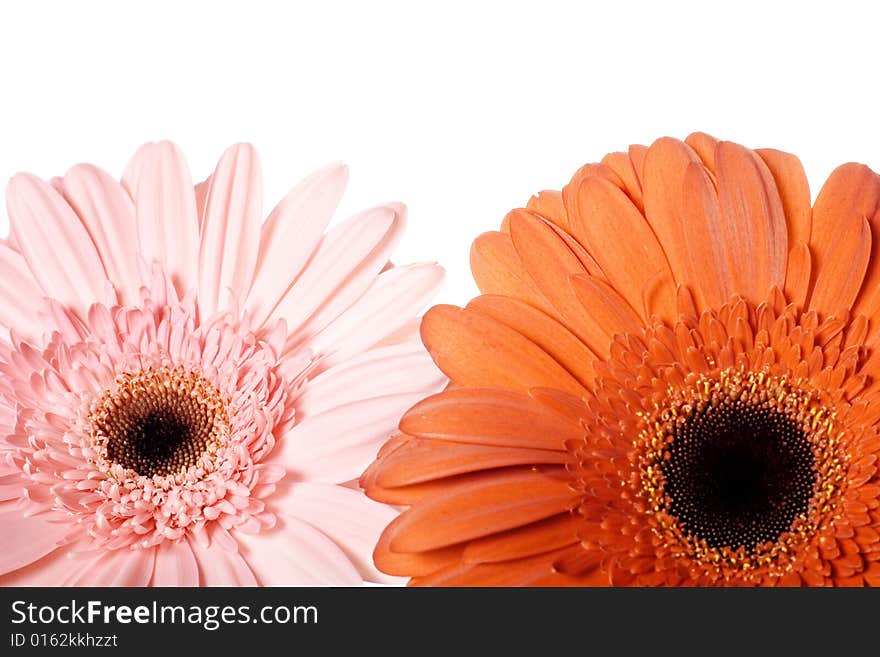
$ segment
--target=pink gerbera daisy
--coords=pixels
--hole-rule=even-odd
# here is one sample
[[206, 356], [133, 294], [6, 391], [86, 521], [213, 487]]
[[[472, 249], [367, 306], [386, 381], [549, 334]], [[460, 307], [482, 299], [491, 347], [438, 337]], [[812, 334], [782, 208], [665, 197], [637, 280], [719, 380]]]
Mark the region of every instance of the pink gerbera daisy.
[[0, 250], [0, 585], [154, 585], [357, 584], [363, 580], [388, 581], [371, 563], [371, 549], [396, 510], [368, 499], [352, 484], [396, 425], [401, 412], [445, 383], [416, 338], [417, 315], [441, 282], [442, 270], [434, 264], [392, 268], [388, 259], [404, 228], [404, 207], [394, 203], [367, 210], [323, 234], [348, 179], [345, 166], [329, 166], [301, 182], [261, 223], [262, 187], [257, 153], [247, 144], [229, 148], [208, 180], [194, 187], [179, 148], [165, 142], [142, 146], [119, 182], [92, 165], [80, 165], [48, 183], [26, 173], [13, 177], [6, 194], [12, 233]]

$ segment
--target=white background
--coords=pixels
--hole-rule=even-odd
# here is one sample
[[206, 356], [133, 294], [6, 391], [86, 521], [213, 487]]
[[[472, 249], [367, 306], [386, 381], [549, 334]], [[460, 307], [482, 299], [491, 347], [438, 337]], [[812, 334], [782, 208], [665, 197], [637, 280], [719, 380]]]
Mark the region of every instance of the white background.
[[[495, 228], [507, 211], [541, 188], [560, 188], [579, 165], [634, 142], [647, 143], [665, 134], [681, 137], [698, 128], [754, 147], [771, 146], [795, 152], [804, 160], [814, 193], [834, 165], [853, 159], [880, 169], [878, 81], [878, 25], [872, 3], [672, 2], [349, 2], [11, 2], [0, 3], [0, 178], [24, 169], [49, 178], [79, 161], [96, 162], [117, 176], [140, 142], [164, 138], [176, 140], [189, 156], [194, 178], [207, 176], [225, 145], [250, 140], [262, 154], [268, 207], [298, 179], [328, 161], [345, 160], [353, 169], [343, 214], [385, 200], [403, 200], [410, 206], [410, 225], [396, 261], [439, 260], [450, 275], [440, 299], [463, 303], [475, 292], [468, 269], [469, 244], [478, 233]], [[3, 212], [0, 235], [9, 228]]]

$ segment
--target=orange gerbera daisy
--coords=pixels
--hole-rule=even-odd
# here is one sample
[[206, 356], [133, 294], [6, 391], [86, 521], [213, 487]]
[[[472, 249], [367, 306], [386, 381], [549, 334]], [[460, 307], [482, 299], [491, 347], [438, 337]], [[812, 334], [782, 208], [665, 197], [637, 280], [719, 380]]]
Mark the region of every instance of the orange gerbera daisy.
[[449, 388], [412, 408], [361, 481], [372, 498], [410, 507], [387, 527], [374, 554], [379, 569], [427, 585], [880, 585], [880, 255], [872, 245], [880, 244], [880, 177], [861, 164], [845, 164], [833, 172], [812, 206], [807, 180], [798, 158], [776, 150], [753, 150], [697, 133], [682, 142], [667, 137], [581, 168], [562, 192], [542, 192], [505, 218], [501, 231], [480, 235], [472, 249], [473, 274], [483, 294], [464, 307], [436, 306], [425, 316], [421, 336], [437, 363], [452, 381]]

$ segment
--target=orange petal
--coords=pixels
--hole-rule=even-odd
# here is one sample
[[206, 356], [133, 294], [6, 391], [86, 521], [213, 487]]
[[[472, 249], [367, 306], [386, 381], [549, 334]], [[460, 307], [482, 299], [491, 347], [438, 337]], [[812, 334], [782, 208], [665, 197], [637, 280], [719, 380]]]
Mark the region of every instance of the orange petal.
[[781, 199], [769, 170], [759, 157], [747, 149], [731, 142], [719, 142], [716, 151], [716, 162], [722, 225], [730, 274], [735, 284], [734, 292], [745, 295], [753, 304], [762, 301], [773, 286], [783, 288], [788, 254], [787, 228]]
[[708, 171], [698, 163], [693, 162], [687, 166], [682, 189], [682, 221], [688, 228], [688, 238], [686, 242], [687, 265], [689, 285], [699, 309], [718, 308], [726, 302], [733, 293], [733, 282], [729, 273], [720, 216], [720, 206], [714, 184]]
[[543, 191], [530, 198], [527, 204], [527, 209], [549, 220], [567, 231], [569, 227], [568, 218], [563, 202], [562, 192], [553, 190], [555, 191]]
[[801, 242], [809, 242], [810, 238], [812, 218], [811, 195], [807, 178], [800, 160], [795, 156], [785, 152], [772, 149], [760, 149], [755, 152], [764, 161], [771, 173], [776, 184], [781, 199], [787, 222], [789, 245]]
[[810, 308], [826, 316], [834, 316], [850, 310], [863, 283], [868, 266], [871, 248], [871, 230], [867, 220], [863, 217], [850, 216], [841, 223], [828, 245], [828, 252], [824, 258], [822, 268], [818, 273], [809, 303]]
[[473, 541], [467, 545], [462, 556], [463, 561], [469, 563], [482, 563], [506, 561], [553, 551], [579, 542], [577, 528], [583, 524], [583, 519], [575, 514], [567, 512], [562, 514], [518, 528]]
[[549, 314], [562, 322], [600, 357], [607, 356], [609, 345], [604, 330], [578, 300], [569, 281], [571, 275], [589, 273], [583, 263], [572, 251], [549, 223], [537, 217], [519, 214], [511, 218], [510, 227], [513, 244], [527, 271], [544, 297], [550, 301], [553, 309]]
[[[869, 222], [872, 235], [872, 248], [868, 267], [862, 287], [853, 308], [854, 314], [863, 314], [873, 319], [872, 334], [880, 331], [878, 312], [880, 314], [880, 177], [866, 166], [855, 164], [845, 164], [833, 172], [817, 198], [814, 213], [822, 212], [823, 219], [828, 222], [828, 215], [836, 212], [838, 216], [849, 215], [866, 218]], [[832, 178], [836, 179], [832, 185]]]
[[606, 556], [601, 550], [586, 550], [580, 545], [575, 545], [568, 548], [565, 553], [558, 558], [554, 563], [554, 568], [560, 572], [571, 575], [579, 576], [596, 570]]
[[580, 395], [584, 393], [584, 387], [545, 351], [519, 333], [496, 320], [477, 312], [447, 305], [432, 307], [425, 315], [421, 327], [422, 339], [440, 369], [458, 384], [476, 387], [498, 387], [525, 391], [534, 386], [548, 386]]
[[619, 188], [623, 188], [624, 184], [622, 180], [612, 168], [603, 163], [591, 163], [583, 166], [577, 170], [568, 183], [562, 190], [563, 203], [570, 219], [573, 212], [573, 195], [576, 195], [580, 184], [585, 180], [592, 178], [598, 178], [606, 180], [610, 182]]
[[411, 435], [424, 438], [441, 439], [462, 443], [520, 448], [564, 451], [565, 441], [583, 439], [583, 430], [579, 423], [560, 415], [526, 394], [502, 390], [461, 389], [442, 392], [421, 401], [408, 411], [401, 420], [401, 429]]
[[688, 284], [688, 266], [689, 260], [686, 241], [688, 237], [686, 227], [682, 220], [682, 187], [688, 165], [693, 162], [701, 163], [696, 153], [683, 142], [667, 137], [656, 140], [647, 151], [644, 160], [644, 178], [643, 185], [645, 204], [645, 215], [667, 257], [668, 262], [676, 283]]
[[619, 334], [637, 334], [641, 332], [643, 326], [639, 317], [626, 301], [610, 285], [595, 277], [587, 275], [578, 275], [571, 278], [571, 285], [579, 301], [589, 313], [598, 330], [603, 333], [605, 341], [610, 344], [612, 337]]
[[604, 278], [604, 274], [596, 261], [583, 246], [580, 242], [571, 235], [557, 226], [550, 223], [550, 227], [560, 240], [562, 240], [577, 258], [580, 262], [586, 271], [592, 275]]
[[374, 550], [373, 555], [375, 565], [382, 571], [390, 575], [414, 577], [429, 575], [434, 572], [458, 562], [463, 552], [463, 546], [456, 546], [427, 551], [412, 553], [401, 553], [393, 552], [390, 548], [391, 540], [395, 536], [400, 518], [398, 517], [384, 530]]
[[644, 192], [645, 188], [644, 171], [644, 164], [648, 148], [643, 145], [636, 144], [629, 147], [628, 152], [642, 192], [644, 204]]
[[473, 564], [460, 562], [437, 571], [428, 576], [415, 578], [410, 581], [410, 586], [475, 587], [577, 586], [583, 584], [583, 579], [568, 577], [553, 570], [553, 563], [560, 556], [562, 551], [555, 551], [550, 553], [537, 555], [516, 560], [497, 563]]
[[796, 305], [802, 309], [805, 308], [806, 301], [809, 291], [811, 272], [811, 256], [809, 248], [806, 243], [801, 242], [794, 245], [789, 253], [784, 291], [787, 301]]
[[461, 474], [512, 466], [551, 464], [564, 464], [570, 460], [566, 453], [557, 451], [456, 443], [433, 439], [414, 439], [382, 460], [382, 467], [375, 480], [379, 486], [391, 488], [410, 485]]
[[[838, 257], [831, 245], [841, 232], [847, 229], [851, 232], [861, 228], [860, 222], [864, 219], [874, 220], [880, 206], [880, 178], [866, 166], [849, 162], [837, 168], [831, 174], [820, 191], [813, 208], [810, 247], [813, 263], [811, 279], [811, 290], [828, 260]], [[877, 288], [880, 283], [880, 256], [872, 258], [862, 285], [862, 292], [853, 307], [854, 314], [863, 314], [871, 318], [878, 308]], [[874, 249], [880, 248], [880, 233], [872, 240]]]
[[632, 159], [629, 153], [615, 152], [607, 155], [602, 159], [602, 164], [614, 171], [623, 184], [623, 189], [641, 214], [644, 212], [644, 204], [641, 184]]
[[586, 270], [593, 275], [601, 275], [601, 270], [595, 260], [578, 241], [560, 226], [528, 209], [519, 208], [513, 210], [506, 215], [502, 223], [502, 231], [509, 235], [511, 234], [510, 223], [517, 217], [526, 221], [540, 220], [547, 225], [572, 253]]
[[[480, 472], [463, 474], [436, 480], [404, 486], [394, 487], [385, 487], [378, 484], [378, 479], [382, 472], [384, 460], [387, 456], [372, 463], [360, 478], [359, 484], [370, 498], [383, 503], [400, 506], [417, 504], [421, 499], [429, 496], [439, 494], [446, 490], [460, 486], [466, 486], [484, 475]], [[410, 436], [409, 440], [414, 440]]]
[[691, 134], [685, 139], [685, 143], [695, 151], [702, 161], [705, 168], [714, 176], [715, 172], [715, 150], [719, 142], [717, 138], [702, 132], [696, 132]]
[[540, 347], [550, 355], [585, 386], [592, 385], [595, 375], [592, 365], [597, 359], [597, 355], [563, 325], [545, 313], [519, 300], [496, 295], [483, 295], [472, 300], [467, 307], [483, 313], [501, 322], [520, 333]]
[[568, 509], [578, 495], [569, 485], [569, 476], [561, 469], [519, 470], [491, 472], [482, 475], [466, 486], [456, 488], [423, 498], [418, 506], [409, 509], [401, 515], [397, 531], [390, 544], [392, 550], [398, 552], [414, 552], [437, 549], [525, 525], [560, 513]]
[[634, 309], [641, 309], [644, 292], [650, 280], [659, 284], [657, 315], [669, 322], [675, 318], [675, 286], [666, 257], [646, 219], [620, 189], [606, 180], [599, 178], [588, 178], [582, 182], [572, 197], [571, 220], [573, 233], [598, 263], [606, 278]]
[[536, 387], [529, 390], [529, 396], [539, 402], [546, 408], [553, 411], [575, 425], [579, 426], [583, 418], [586, 407], [582, 399], [554, 389]]
[[474, 241], [470, 255], [470, 265], [476, 284], [483, 293], [504, 295], [520, 299], [537, 307], [549, 309], [551, 307], [526, 272], [522, 262], [514, 247], [509, 235], [499, 232], [488, 232], [481, 235]]
[[381, 458], [397, 449], [413, 438], [404, 434], [398, 434], [388, 439], [382, 446], [377, 454], [377, 458]]

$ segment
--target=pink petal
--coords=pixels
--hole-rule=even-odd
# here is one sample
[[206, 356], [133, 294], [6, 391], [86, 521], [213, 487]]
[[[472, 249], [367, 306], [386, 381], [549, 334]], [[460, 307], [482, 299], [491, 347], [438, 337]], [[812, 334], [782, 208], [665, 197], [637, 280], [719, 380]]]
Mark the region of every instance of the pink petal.
[[230, 291], [235, 302], [240, 303], [248, 292], [253, 279], [259, 245], [259, 225], [262, 209], [262, 184], [259, 160], [253, 147], [247, 144], [239, 144], [228, 149], [222, 156], [210, 181], [206, 199], [200, 251], [199, 304], [206, 317], [220, 309], [225, 294]]
[[444, 277], [444, 270], [436, 264], [420, 264], [401, 267], [395, 267], [380, 274], [369, 289], [356, 302], [309, 342], [309, 347], [319, 353], [329, 353], [329, 362], [339, 362], [372, 346], [389, 334], [401, 328], [413, 317], [423, 310], [440, 287]]
[[333, 540], [356, 566], [364, 579], [375, 582], [392, 583], [403, 583], [403, 579], [386, 575], [377, 569], [373, 563], [372, 553], [383, 530], [399, 514], [395, 509], [367, 498], [361, 491], [335, 485], [304, 482], [287, 485], [282, 492], [271, 498], [272, 506], [314, 526]]
[[15, 500], [21, 498], [25, 492], [24, 479], [20, 477], [10, 477], [1, 483], [0, 484], [0, 501], [4, 501]]
[[[214, 541], [207, 548], [200, 545], [194, 541], [190, 541], [190, 546], [198, 564], [201, 586], [255, 586], [257, 582], [253, 572], [239, 552], [227, 551]], [[237, 534], [237, 538], [241, 535]]]
[[77, 572], [89, 563], [90, 559], [82, 554], [78, 558], [69, 547], [65, 546], [57, 549], [36, 561], [6, 575], [0, 576], [0, 586], [60, 586], [70, 577], [72, 572]]
[[44, 295], [31, 273], [23, 256], [5, 244], [0, 243], [0, 324], [7, 329], [13, 329], [24, 339], [35, 341], [40, 337], [44, 330], [35, 311], [38, 302]]
[[0, 501], [6, 501], [20, 498], [25, 490], [24, 484], [26, 480], [22, 477], [19, 469], [4, 465], [0, 465]]
[[89, 561], [82, 562], [81, 566], [64, 582], [64, 586], [140, 587], [148, 586], [153, 570], [156, 548], [144, 549], [122, 549], [102, 551]]
[[421, 344], [420, 330], [422, 317], [412, 317], [401, 328], [388, 335], [376, 344], [374, 348], [383, 347], [415, 342]]
[[25, 517], [19, 509], [15, 508], [14, 503], [5, 503], [0, 506], [3, 510], [0, 514], [0, 574], [5, 574], [34, 562], [53, 551], [61, 544], [72, 530], [72, 526], [62, 523], [50, 523], [38, 516]]
[[322, 372], [307, 383], [296, 403], [297, 417], [301, 419], [316, 415], [336, 407], [360, 400], [403, 393], [419, 392], [426, 396], [442, 390], [447, 380], [419, 341], [404, 344], [372, 349], [351, 358]]
[[11, 225], [22, 253], [34, 278], [47, 296], [74, 307], [78, 312], [84, 312], [92, 302], [104, 300], [106, 276], [102, 262], [83, 224], [57, 191], [41, 180], [30, 174], [17, 174], [9, 183], [7, 190], [7, 203]]
[[247, 303], [257, 325], [263, 323], [290, 287], [316, 249], [326, 227], [342, 196], [348, 180], [348, 169], [344, 165], [336, 164], [319, 170], [294, 187], [275, 208], [263, 224], [260, 239], [257, 273]]
[[208, 178], [200, 183], [196, 184], [194, 189], [195, 195], [200, 234], [203, 225], [205, 208], [207, 199], [207, 192], [210, 187], [211, 177], [209, 176]]
[[133, 303], [139, 300], [140, 281], [137, 273], [138, 241], [134, 205], [123, 187], [107, 173], [92, 165], [84, 164], [73, 167], [65, 176], [62, 183], [64, 197], [80, 217], [95, 245], [108, 276], [119, 293], [123, 303]]
[[165, 141], [157, 143], [148, 143], [140, 148], [130, 163], [123, 178], [123, 182], [134, 200], [140, 252], [148, 266], [154, 261], [159, 262], [171, 277], [180, 298], [197, 285], [197, 258], [199, 239], [194, 190], [189, 170], [183, 154], [175, 144]]
[[[76, 343], [83, 339], [88, 332], [85, 325], [77, 312], [54, 299], [49, 298], [44, 301], [43, 307], [38, 314], [44, 324], [50, 324], [53, 330], [58, 331], [65, 340], [70, 343]], [[88, 311], [84, 311], [82, 315], [87, 316]]]
[[296, 335], [300, 342], [316, 333], [355, 301], [367, 289], [386, 262], [402, 233], [405, 221], [403, 214], [394, 206], [382, 206], [359, 214], [338, 226], [325, 236], [307, 267], [281, 301], [270, 318], [270, 323], [280, 318], [285, 320], [292, 334]]
[[287, 467], [294, 479], [319, 481], [330, 483], [342, 483], [358, 477], [374, 457], [380, 446], [396, 429], [401, 415], [425, 395], [420, 392], [391, 395], [353, 402], [324, 412], [302, 421], [280, 440], [269, 458]]
[[242, 553], [261, 584], [267, 586], [302, 585], [328, 585], [349, 586], [362, 584], [362, 578], [345, 554], [331, 539], [306, 522], [286, 515], [279, 515], [278, 522], [273, 528], [256, 534], [235, 533]]
[[184, 540], [172, 542], [166, 540], [158, 545], [156, 551], [156, 557], [151, 586], [172, 587], [194, 587], [199, 585], [199, 572], [197, 562], [189, 543]]

